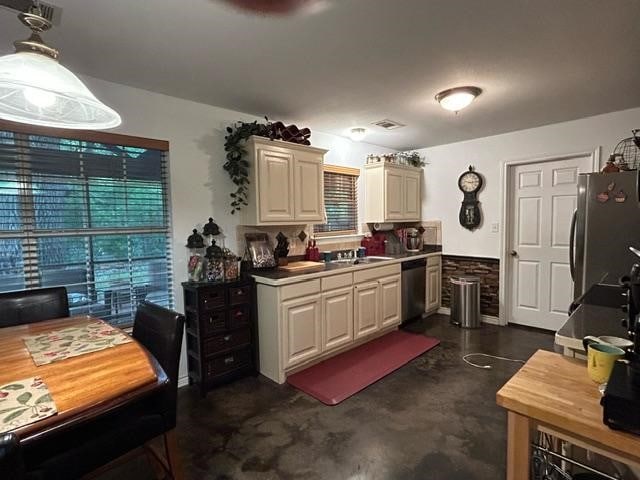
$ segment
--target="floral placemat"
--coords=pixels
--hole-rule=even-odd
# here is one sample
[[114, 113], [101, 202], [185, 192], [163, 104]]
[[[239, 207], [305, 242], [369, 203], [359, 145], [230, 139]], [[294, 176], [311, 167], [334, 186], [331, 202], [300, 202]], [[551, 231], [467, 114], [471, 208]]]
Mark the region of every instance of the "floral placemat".
[[124, 344], [133, 341], [127, 334], [101, 321], [97, 321], [81, 326], [55, 330], [39, 335], [24, 336], [24, 342], [36, 365], [38, 366]]
[[16, 381], [0, 386], [0, 433], [8, 432], [22, 426], [30, 424], [53, 415], [57, 413], [57, 408], [45, 383], [38, 376]]

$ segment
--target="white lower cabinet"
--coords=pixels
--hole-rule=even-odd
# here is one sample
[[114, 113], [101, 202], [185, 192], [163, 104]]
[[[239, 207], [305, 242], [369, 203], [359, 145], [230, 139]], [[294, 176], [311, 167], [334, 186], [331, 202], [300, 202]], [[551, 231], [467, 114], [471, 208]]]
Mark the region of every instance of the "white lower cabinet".
[[378, 281], [372, 281], [355, 285], [354, 290], [355, 299], [354, 316], [354, 322], [355, 338], [360, 338], [368, 335], [379, 329], [379, 307], [380, 287]]
[[285, 366], [289, 367], [316, 356], [322, 352], [322, 335], [321, 296], [317, 294], [286, 301], [282, 303], [283, 330], [285, 337], [284, 345], [285, 351]]
[[322, 294], [323, 324], [323, 339], [322, 343], [325, 352], [352, 342], [354, 337], [353, 314], [353, 287], [348, 287], [330, 291]]
[[391, 276], [379, 280], [380, 290], [380, 328], [401, 324], [401, 290], [400, 288], [401, 279], [399, 275]]
[[426, 271], [426, 294], [425, 311], [428, 313], [434, 313], [440, 308], [441, 304], [441, 262], [440, 257], [432, 257], [428, 259]]
[[284, 383], [287, 374], [305, 365], [361, 344], [374, 337], [389, 331], [401, 322], [401, 288], [400, 263], [390, 265], [360, 269], [352, 273], [343, 273], [281, 286], [271, 286], [258, 283], [258, 327], [260, 370], [262, 374], [279, 383]]

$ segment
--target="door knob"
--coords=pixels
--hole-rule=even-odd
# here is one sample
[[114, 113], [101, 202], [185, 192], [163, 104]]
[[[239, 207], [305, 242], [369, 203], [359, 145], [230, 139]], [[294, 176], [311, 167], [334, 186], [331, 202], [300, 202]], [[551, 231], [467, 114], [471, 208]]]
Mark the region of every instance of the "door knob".
[[516, 257], [518, 255], [517, 251], [513, 250], [511, 250], [510, 254], [512, 257]]

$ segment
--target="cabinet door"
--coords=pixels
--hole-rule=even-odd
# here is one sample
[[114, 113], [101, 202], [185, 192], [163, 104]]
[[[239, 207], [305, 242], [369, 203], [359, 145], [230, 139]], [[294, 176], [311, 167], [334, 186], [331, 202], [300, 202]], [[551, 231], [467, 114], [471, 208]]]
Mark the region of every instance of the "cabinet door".
[[404, 181], [404, 176], [403, 172], [394, 170], [385, 170], [384, 187], [384, 196], [385, 220], [400, 220], [404, 219], [404, 197], [403, 193]]
[[348, 287], [330, 291], [322, 295], [323, 327], [323, 346], [325, 351], [353, 342], [353, 287]]
[[440, 307], [441, 297], [441, 275], [440, 264], [436, 265], [427, 266], [426, 273], [427, 276], [426, 281], [426, 311], [430, 312], [436, 310]]
[[322, 222], [324, 219], [324, 188], [323, 159], [322, 155], [318, 154], [303, 152], [295, 152], [295, 170], [294, 189], [295, 195], [294, 208], [296, 221], [313, 222]]
[[421, 176], [420, 172], [406, 171], [403, 177], [403, 182], [404, 207], [403, 216], [405, 220], [420, 220], [421, 216]]
[[257, 183], [259, 203], [259, 222], [286, 222], [294, 220], [294, 158], [291, 153], [260, 148], [257, 155], [258, 173]]
[[379, 329], [379, 293], [380, 289], [377, 281], [372, 282], [358, 284], [354, 288], [354, 301], [355, 305], [354, 310], [354, 329], [355, 338], [360, 338], [370, 334]]
[[321, 324], [321, 296], [318, 294], [282, 302], [283, 316], [283, 328], [284, 364], [285, 368], [289, 367], [319, 355], [322, 351]]
[[379, 280], [380, 288], [380, 327], [382, 328], [394, 325], [400, 324], [401, 320], [401, 291], [400, 286], [401, 282], [400, 275], [395, 275], [393, 276], [384, 278]]

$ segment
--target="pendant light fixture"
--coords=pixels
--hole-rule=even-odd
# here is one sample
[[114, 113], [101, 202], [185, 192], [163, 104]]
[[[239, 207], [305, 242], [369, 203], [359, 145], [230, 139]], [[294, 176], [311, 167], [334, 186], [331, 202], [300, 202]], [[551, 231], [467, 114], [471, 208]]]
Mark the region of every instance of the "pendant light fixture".
[[350, 130], [349, 135], [352, 141], [358, 142], [362, 141], [365, 137], [367, 132], [365, 128], [359, 127], [355, 127]]
[[456, 112], [470, 105], [482, 92], [480, 88], [472, 86], [465, 86], [463, 87], [458, 87], [445, 90], [437, 94], [435, 98], [444, 109]]
[[50, 29], [52, 24], [42, 16], [37, 0], [28, 11], [20, 13], [18, 17], [22, 23], [32, 30], [32, 34], [28, 39], [14, 42], [16, 53], [0, 57], [0, 118], [17, 122], [50, 127], [97, 130], [112, 128], [120, 125], [121, 119], [118, 113], [98, 100], [78, 77], [58, 62], [59, 51], [42, 42], [40, 34]]

